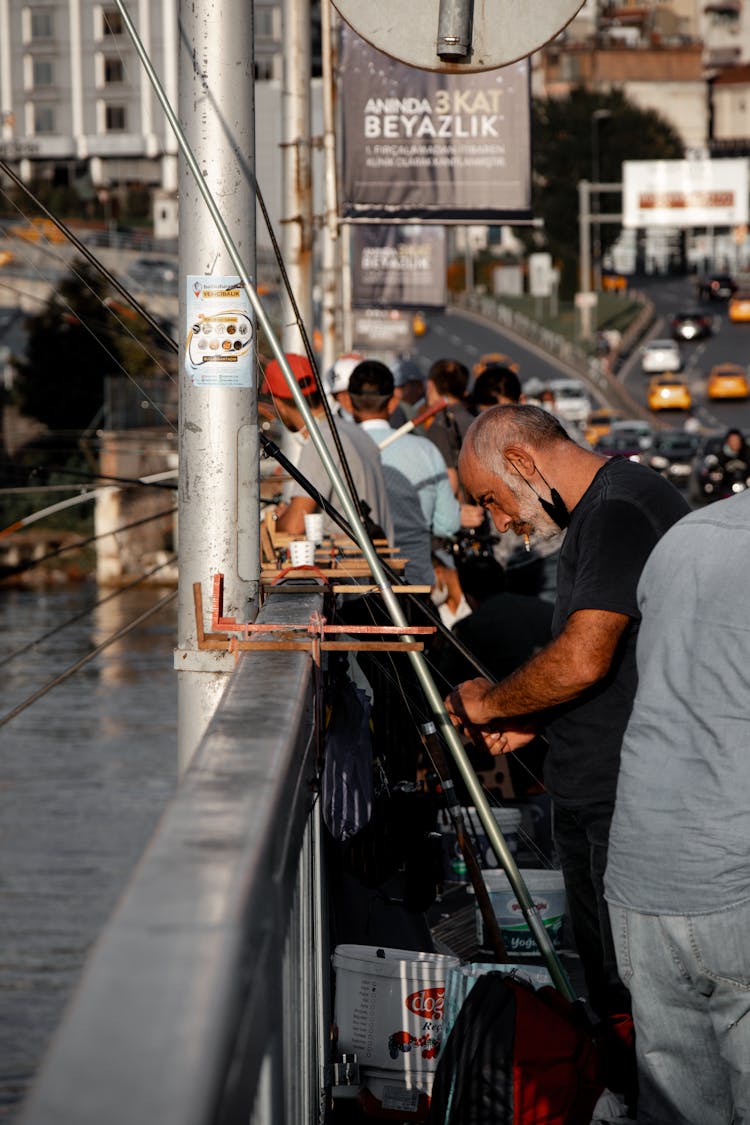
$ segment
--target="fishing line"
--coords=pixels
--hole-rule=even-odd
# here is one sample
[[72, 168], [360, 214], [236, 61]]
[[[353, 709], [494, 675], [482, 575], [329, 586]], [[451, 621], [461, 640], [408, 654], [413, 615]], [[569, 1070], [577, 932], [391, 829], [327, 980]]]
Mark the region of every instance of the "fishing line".
[[112, 644], [127, 635], [154, 614], [158, 612], [177, 597], [177, 591], [171, 591], [159, 600], [155, 605], [121, 628], [90, 652], [44, 685], [8, 712], [0, 717], [0, 727], [5, 725], [49, 692], [87, 664]]
[[[134, 309], [150, 326], [170, 349], [177, 352], [179, 347], [155, 318], [103, 264], [77, 236], [42, 203], [4, 160], [0, 159], [0, 170], [12, 180], [16, 186], [24, 190], [32, 201], [55, 225], [81, 254]], [[6, 196], [19, 213], [24, 214], [10, 197]]]
[[[120, 484], [126, 486], [153, 488], [170, 490], [174, 491], [177, 487], [177, 483], [169, 484], [149, 477], [139, 478], [128, 478], [97, 473], [87, 473], [82, 470], [67, 470], [62, 468], [41, 466], [36, 466], [29, 474], [31, 479], [38, 472], [48, 472], [55, 475], [65, 475], [79, 477], [89, 480], [101, 480]], [[154, 474], [154, 476], [177, 476], [177, 470], [167, 470], [166, 473]], [[72, 485], [46, 486], [62, 489], [70, 489], [76, 486]]]
[[93, 612], [98, 608], [119, 597], [137, 587], [164, 568], [173, 564], [176, 560], [176, 555], [172, 555], [169, 559], [156, 565], [132, 580], [119, 587], [111, 593], [96, 601], [91, 605], [50, 630], [10, 653], [0, 659], [0, 668], [23, 654], [40, 645]]
[[174, 515], [176, 509], [172, 507], [139, 519], [111, 530], [79, 540], [74, 543], [63, 545], [41, 557], [13, 566], [0, 566], [0, 587], [5, 579], [18, 576], [44, 563], [69, 551], [76, 551], [102, 539], [119, 534], [124, 531], [170, 515]]

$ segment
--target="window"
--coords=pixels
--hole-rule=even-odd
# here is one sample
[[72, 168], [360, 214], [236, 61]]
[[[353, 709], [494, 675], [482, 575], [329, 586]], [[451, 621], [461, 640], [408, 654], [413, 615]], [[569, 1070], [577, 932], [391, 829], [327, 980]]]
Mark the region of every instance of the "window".
[[264, 59], [262, 60], [256, 60], [254, 65], [255, 79], [258, 80], [269, 80], [273, 78], [273, 63], [272, 59]]
[[268, 8], [262, 8], [256, 7], [254, 14], [254, 28], [256, 37], [270, 39], [274, 37], [273, 16], [273, 10]]
[[51, 9], [32, 9], [30, 15], [30, 36], [32, 41], [49, 40], [54, 37], [54, 30], [53, 13]]
[[107, 9], [102, 11], [102, 28], [104, 36], [118, 36], [124, 33], [124, 26], [121, 14], [117, 8]]
[[55, 132], [55, 118], [54, 107], [50, 106], [34, 106], [33, 113], [33, 128], [35, 134], [51, 134]]
[[53, 64], [51, 60], [45, 59], [34, 59], [32, 63], [32, 84], [33, 88], [51, 87], [53, 84]]
[[104, 80], [105, 84], [117, 84], [124, 82], [124, 65], [122, 59], [118, 57], [105, 57], [104, 62]]
[[124, 106], [110, 105], [106, 105], [105, 110], [105, 128], [106, 132], [121, 132], [126, 130], [127, 122], [126, 108]]

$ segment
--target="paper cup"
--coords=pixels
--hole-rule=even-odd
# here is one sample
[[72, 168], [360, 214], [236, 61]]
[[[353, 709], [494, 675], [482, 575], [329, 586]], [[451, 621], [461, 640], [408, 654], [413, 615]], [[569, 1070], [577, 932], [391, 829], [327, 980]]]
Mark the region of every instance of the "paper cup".
[[290, 557], [292, 566], [314, 565], [315, 559], [315, 543], [306, 539], [292, 541], [289, 546]]
[[316, 544], [321, 544], [324, 536], [324, 518], [322, 513], [311, 513], [304, 516], [305, 533], [306, 539]]

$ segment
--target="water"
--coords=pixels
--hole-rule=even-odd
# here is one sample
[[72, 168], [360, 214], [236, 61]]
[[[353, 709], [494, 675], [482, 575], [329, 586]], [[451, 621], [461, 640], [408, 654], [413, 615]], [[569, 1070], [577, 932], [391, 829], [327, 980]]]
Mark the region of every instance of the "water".
[[[0, 728], [0, 1121], [13, 1121], [51, 1036], [78, 981], [86, 955], [116, 903], [175, 786], [177, 754], [177, 684], [172, 662], [176, 625], [176, 600]], [[41, 645], [5, 663], [7, 656], [111, 593], [87, 584], [52, 591], [0, 590], [0, 717], [165, 596], [163, 590], [125, 591]]]

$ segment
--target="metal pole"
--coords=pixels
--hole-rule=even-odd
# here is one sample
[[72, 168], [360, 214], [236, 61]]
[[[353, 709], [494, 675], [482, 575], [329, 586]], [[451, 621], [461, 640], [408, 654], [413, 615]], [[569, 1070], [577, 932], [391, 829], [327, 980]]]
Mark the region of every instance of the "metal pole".
[[468, 57], [471, 46], [472, 34], [473, 0], [440, 0], [439, 8], [436, 53], [439, 58], [449, 62]]
[[[312, 230], [311, 114], [310, 103], [311, 70], [310, 47], [310, 0], [283, 0], [282, 12], [283, 26], [282, 42], [284, 63], [282, 93], [282, 133], [284, 213], [282, 247], [291, 289], [308, 335], [312, 335]], [[305, 353], [302, 338], [286, 288], [283, 299], [282, 341], [286, 352]]]
[[591, 186], [588, 181], [584, 180], [578, 183], [579, 203], [579, 285], [581, 300], [580, 308], [581, 320], [581, 336], [585, 339], [591, 338], [591, 267], [590, 192]]
[[[183, 367], [179, 376], [179, 533], [178, 632], [175, 665], [178, 671], [178, 765], [184, 772], [220, 700], [233, 662], [198, 651], [193, 602], [193, 583], [207, 581], [211, 574], [223, 570], [228, 612], [249, 620], [257, 605], [259, 582], [259, 450], [255, 388], [193, 386]], [[176, 134], [185, 138], [180, 170], [180, 339], [187, 339], [187, 276], [242, 276], [248, 289], [251, 283], [224, 247], [202, 197], [203, 188], [220, 201], [237, 243], [255, 273], [255, 198], [253, 176], [239, 172], [254, 163], [254, 81], [252, 5], [239, 0], [181, 0], [179, 28], [179, 102], [184, 134], [122, 0], [115, 2]]]
[[[386, 607], [393, 623], [403, 629], [404, 639], [410, 640], [409, 627], [398, 600], [389, 583], [382, 564], [362, 522], [355, 503], [325, 441], [307, 401], [291, 371], [282, 346], [276, 338], [272, 326], [204, 176], [191, 150], [184, 132], [165, 96], [153, 68], [149, 63], [147, 69], [176, 136], [182, 153], [215, 224], [222, 241], [246, 289], [259, 324], [265, 334], [287, 382], [288, 388], [323, 465], [372, 575], [380, 590]], [[470, 763], [462, 742], [451, 722], [422, 653], [411, 650], [408, 655], [434, 717], [436, 728], [450, 749], [498, 861], [505, 871], [522, 911], [556, 986], [568, 999], [575, 999], [575, 993], [507, 844], [495, 821], [482, 786]], [[133, 28], [131, 35], [138, 46], [137, 36]], [[116, 0], [119, 10], [124, 11], [121, 0]], [[133, 24], [126, 18], [129, 31]]]
[[323, 291], [321, 318], [322, 350], [322, 370], [327, 371], [343, 349], [340, 345], [341, 326], [337, 324], [336, 312], [338, 289], [337, 250], [340, 246], [338, 223], [335, 135], [335, 103], [336, 95], [333, 56], [334, 49], [333, 40], [332, 6], [329, 0], [321, 0], [321, 32], [323, 99], [323, 139], [325, 182], [325, 220], [322, 243], [323, 257], [322, 263]]

